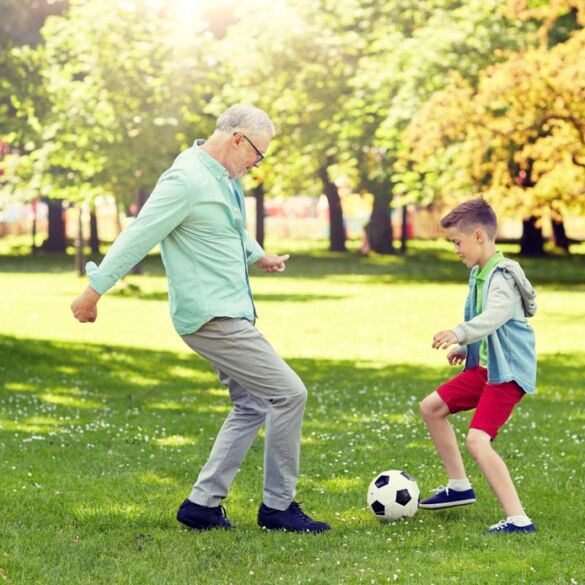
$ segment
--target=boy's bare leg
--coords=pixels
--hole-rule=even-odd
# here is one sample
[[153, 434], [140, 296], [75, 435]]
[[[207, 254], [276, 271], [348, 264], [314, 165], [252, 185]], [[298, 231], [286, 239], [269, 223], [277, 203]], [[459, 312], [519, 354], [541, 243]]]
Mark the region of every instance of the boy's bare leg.
[[507, 516], [525, 516], [525, 513], [510, 475], [508, 468], [503, 460], [492, 447], [490, 437], [485, 431], [471, 428], [467, 437], [467, 445], [469, 450], [498, 499]]
[[421, 413], [429, 430], [431, 437], [444, 464], [449, 479], [465, 479], [466, 475], [461, 455], [453, 428], [446, 418], [449, 414], [448, 406], [442, 399], [436, 391], [424, 398], [420, 405]]

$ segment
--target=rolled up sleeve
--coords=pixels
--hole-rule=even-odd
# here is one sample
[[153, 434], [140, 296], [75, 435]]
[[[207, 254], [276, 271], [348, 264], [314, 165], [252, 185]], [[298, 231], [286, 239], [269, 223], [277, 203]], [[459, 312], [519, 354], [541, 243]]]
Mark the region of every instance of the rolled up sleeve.
[[171, 170], [162, 175], [152, 193], [137, 217], [132, 223], [116, 240], [98, 267], [94, 262], [89, 262], [86, 266], [86, 273], [89, 279], [91, 288], [102, 295], [108, 290], [123, 276], [147, 255], [150, 250], [159, 243], [184, 220], [187, 215], [191, 203], [188, 192], [180, 172]]
[[246, 260], [248, 265], [256, 263], [259, 260], [265, 255], [264, 251], [257, 241], [250, 236], [247, 231], [244, 231], [244, 245], [246, 256]]

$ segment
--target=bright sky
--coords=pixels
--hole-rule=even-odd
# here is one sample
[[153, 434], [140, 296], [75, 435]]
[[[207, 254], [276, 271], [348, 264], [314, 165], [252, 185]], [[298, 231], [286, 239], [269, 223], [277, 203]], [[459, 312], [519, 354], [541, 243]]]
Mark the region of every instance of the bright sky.
[[149, 4], [156, 8], [165, 6], [176, 11], [178, 17], [182, 20], [191, 21], [196, 17], [200, 16], [201, 13], [212, 8], [214, 12], [223, 10], [231, 12], [236, 4], [235, 0], [147, 0]]
[[120, 0], [119, 5], [124, 9], [139, 14], [144, 8], [144, 3], [156, 12], [161, 11], [172, 14], [177, 23], [175, 34], [180, 38], [183, 32], [189, 34], [193, 29], [193, 25], [205, 21], [221, 30], [222, 26], [238, 20], [238, 15], [244, 7], [246, 12], [251, 10], [255, 13], [266, 15], [271, 14], [270, 18], [288, 22], [287, 0], [144, 0], [140, 1], [132, 0]]

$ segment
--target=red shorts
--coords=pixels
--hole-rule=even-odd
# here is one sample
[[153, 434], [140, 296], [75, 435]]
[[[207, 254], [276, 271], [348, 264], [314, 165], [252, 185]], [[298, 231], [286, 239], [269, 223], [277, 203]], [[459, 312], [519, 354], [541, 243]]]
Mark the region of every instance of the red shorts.
[[508, 419], [514, 407], [523, 397], [525, 393], [515, 381], [496, 384], [488, 384], [487, 379], [487, 370], [479, 366], [464, 371], [438, 388], [437, 392], [441, 398], [447, 405], [451, 414], [462, 411], [476, 409], [469, 428], [483, 430], [494, 440], [499, 430]]

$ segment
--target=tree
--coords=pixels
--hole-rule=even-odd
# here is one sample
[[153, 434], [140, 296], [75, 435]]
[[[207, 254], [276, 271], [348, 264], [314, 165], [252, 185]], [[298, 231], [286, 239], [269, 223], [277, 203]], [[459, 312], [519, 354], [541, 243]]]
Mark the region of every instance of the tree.
[[[38, 141], [42, 127], [42, 121], [50, 110], [50, 100], [45, 87], [42, 72], [44, 64], [43, 46], [38, 46], [41, 40], [40, 30], [49, 14], [57, 14], [66, 9], [68, 3], [64, 1], [49, 2], [44, 0], [4, 0], [0, 25], [0, 140], [7, 145], [8, 160], [0, 161], [5, 170], [12, 170], [15, 166], [15, 160], [20, 154], [25, 153]], [[62, 212], [62, 202], [55, 200], [49, 207], [49, 234], [45, 244], [47, 249], [65, 251], [65, 229]], [[18, 178], [11, 173], [0, 172], [0, 179], [2, 184], [25, 201], [31, 201], [39, 197], [32, 185], [20, 184]], [[36, 227], [33, 222], [33, 254], [35, 250], [35, 239], [34, 234]]]
[[548, 213], [558, 220], [567, 212], [582, 212], [585, 208], [585, 104], [585, 63], [581, 56], [585, 48], [585, 31], [578, 30], [570, 34], [569, 39], [550, 48], [542, 47], [519, 52], [503, 63], [489, 68], [482, 74], [476, 87], [461, 78], [454, 79], [448, 88], [432, 97], [412, 123], [406, 135], [409, 148], [407, 157], [413, 168], [412, 180], [424, 183], [423, 190], [444, 198], [450, 193], [467, 194], [481, 192], [502, 212], [520, 213], [524, 220], [524, 232], [520, 247], [523, 254], [538, 255], [543, 254], [543, 242], [539, 227], [539, 220]]
[[121, 4], [112, 0], [75, 0], [66, 15], [49, 18], [43, 32], [45, 40], [43, 78], [51, 106], [49, 115], [43, 117], [38, 137], [19, 158], [20, 164], [14, 174], [21, 185], [33, 185], [41, 194], [78, 203], [91, 202], [98, 195], [113, 194], [121, 206], [144, 202], [160, 173], [175, 156], [186, 122], [179, 117], [186, 111], [185, 82], [200, 72], [207, 41], [202, 28], [180, 38], [176, 30], [177, 19], [173, 13], [144, 0]]
[[476, 83], [479, 71], [491, 63], [503, 60], [506, 53], [520, 45], [526, 34], [522, 27], [499, 10], [501, 3], [496, 0], [457, 2], [439, 0], [412, 3], [395, 0], [361, 4], [367, 16], [358, 13], [355, 26], [359, 28], [364, 44], [352, 85], [353, 93], [345, 102], [345, 114], [351, 122], [346, 127], [349, 132], [348, 140], [353, 146], [361, 187], [374, 194], [375, 202], [368, 228], [368, 236], [373, 250], [382, 253], [394, 253], [389, 213], [392, 203], [402, 205], [412, 200], [404, 190], [401, 177], [394, 169], [403, 147], [403, 132], [419, 109], [431, 95], [449, 83], [450, 74], [455, 71], [472, 83]]
[[223, 77], [231, 80], [218, 99], [223, 104], [238, 101], [250, 101], [266, 110], [275, 122], [278, 131], [272, 145], [270, 155], [263, 164], [263, 172], [255, 176], [255, 181], [261, 179], [267, 192], [283, 194], [305, 193], [326, 194], [330, 209], [330, 250], [345, 251], [345, 233], [339, 195], [333, 179], [337, 173], [347, 169], [346, 149], [339, 131], [343, 122], [342, 104], [348, 91], [348, 80], [352, 74], [357, 49], [333, 28], [326, 26], [337, 17], [324, 15], [326, 2], [311, 2], [299, 0], [286, 5], [263, 6], [262, 11], [255, 9], [253, 3], [248, 3], [237, 16], [236, 22], [228, 29], [223, 44]]
[[48, 16], [62, 13], [68, 6], [68, 0], [2, 0], [2, 19], [0, 23], [0, 45], [4, 47], [9, 46], [25, 46], [35, 47], [42, 41], [40, 31]]

